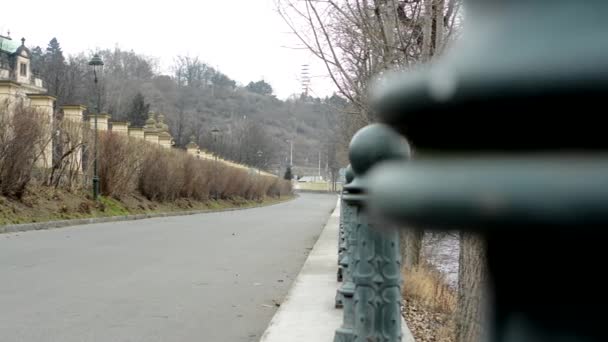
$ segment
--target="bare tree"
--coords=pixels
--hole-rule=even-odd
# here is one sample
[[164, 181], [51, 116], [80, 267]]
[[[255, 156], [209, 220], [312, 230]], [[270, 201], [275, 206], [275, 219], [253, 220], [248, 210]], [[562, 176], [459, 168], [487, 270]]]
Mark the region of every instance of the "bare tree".
[[356, 115], [364, 125], [375, 120], [368, 110], [368, 94], [371, 83], [389, 70], [406, 69], [420, 62], [429, 60], [436, 52], [441, 50], [445, 41], [444, 37], [451, 34], [445, 31], [456, 29], [453, 23], [457, 17], [454, 13], [458, 9], [455, 5], [456, 0], [451, 1], [447, 11], [442, 0], [410, 0], [406, 1], [390, 0], [330, 0], [326, 1], [308, 0], [303, 1], [285, 0], [278, 0], [278, 10], [284, 20], [305, 47], [315, 56], [323, 62], [340, 95], [348, 99], [355, 109], [351, 115]]
[[32, 179], [36, 163], [43, 157], [48, 146], [51, 142], [50, 134], [46, 134], [51, 127], [47, 116], [35, 109], [27, 107], [21, 103], [13, 105], [3, 101], [0, 105], [0, 194], [4, 196], [19, 199], [25, 194], [26, 188]]
[[83, 161], [82, 154], [87, 142], [86, 137], [84, 123], [63, 119], [55, 121], [55, 126], [53, 130], [56, 134], [54, 141], [55, 157], [51, 169], [50, 174], [46, 181], [46, 186], [52, 186], [56, 188], [63, 184], [68, 188], [73, 188], [78, 185], [82, 175], [83, 169]]

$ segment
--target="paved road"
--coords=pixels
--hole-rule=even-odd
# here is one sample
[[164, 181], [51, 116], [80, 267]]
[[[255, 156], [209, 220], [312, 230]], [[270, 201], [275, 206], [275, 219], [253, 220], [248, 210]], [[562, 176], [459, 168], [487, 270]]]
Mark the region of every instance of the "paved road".
[[299, 199], [270, 207], [230, 212], [71, 227], [53, 230], [0, 235], [0, 341], [115, 342], [195, 341], [216, 342], [258, 341], [276, 309], [273, 301], [280, 302], [302, 265], [335, 204], [335, 196], [303, 193]]

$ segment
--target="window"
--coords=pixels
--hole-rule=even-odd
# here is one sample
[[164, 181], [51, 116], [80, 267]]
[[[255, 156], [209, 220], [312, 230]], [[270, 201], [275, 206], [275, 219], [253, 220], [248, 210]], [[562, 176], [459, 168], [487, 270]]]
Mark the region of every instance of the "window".
[[25, 63], [20, 63], [20, 75], [26, 77], [27, 75], [27, 64]]

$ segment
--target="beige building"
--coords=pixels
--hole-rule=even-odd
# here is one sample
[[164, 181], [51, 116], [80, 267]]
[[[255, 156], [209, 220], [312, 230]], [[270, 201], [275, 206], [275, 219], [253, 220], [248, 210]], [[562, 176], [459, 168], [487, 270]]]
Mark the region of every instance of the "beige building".
[[56, 99], [52, 96], [46, 95], [46, 89], [43, 87], [42, 80], [33, 74], [31, 66], [31, 52], [25, 45], [25, 39], [21, 39], [21, 44], [9, 37], [0, 35], [0, 104], [6, 111], [10, 115], [18, 104], [34, 108], [42, 114], [41, 119], [47, 127], [48, 135], [44, 136], [40, 143], [42, 150], [42, 156], [38, 163], [38, 167], [50, 167], [52, 164], [52, 155], [51, 130], [53, 123], [53, 117], [55, 101]]
[[42, 80], [33, 74], [31, 66], [31, 52], [25, 45], [25, 39], [22, 39], [20, 44], [9, 37], [0, 35], [0, 100], [8, 100], [11, 104], [20, 101], [24, 101], [27, 106], [29, 104], [26, 94], [45, 94], [47, 90], [43, 87]]

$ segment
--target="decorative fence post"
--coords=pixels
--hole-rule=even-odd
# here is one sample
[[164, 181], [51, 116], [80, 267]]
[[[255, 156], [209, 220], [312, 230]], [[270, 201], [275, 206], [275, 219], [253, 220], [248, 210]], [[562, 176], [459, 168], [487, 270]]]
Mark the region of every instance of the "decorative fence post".
[[342, 286], [337, 290], [336, 299], [336, 307], [343, 307], [343, 322], [341, 327], [337, 329], [334, 339], [335, 342], [349, 342], [354, 341], [354, 299], [355, 286], [352, 276], [352, 261], [356, 252], [357, 245], [356, 243], [357, 239], [355, 230], [356, 226], [356, 220], [354, 208], [349, 200], [348, 189], [354, 178], [354, 174], [351, 166], [348, 166], [346, 173], [346, 184], [342, 191], [341, 212], [342, 222], [344, 226], [344, 236], [346, 249], [343, 253], [342, 259], [340, 260], [344, 276]]
[[[349, 154], [355, 178], [347, 187], [348, 192], [343, 198], [352, 207], [354, 214], [348, 244], [350, 250], [351, 243], [356, 246], [349, 256], [348, 270], [354, 282], [354, 323], [351, 328], [349, 305], [345, 295], [344, 326], [336, 331], [335, 341], [353, 341], [357, 342], [378, 341], [401, 341], [401, 315], [400, 311], [401, 295], [401, 266], [398, 235], [396, 230], [389, 227], [371, 227], [365, 207], [367, 192], [365, 174], [377, 162], [391, 160], [406, 160], [409, 156], [409, 146], [405, 140], [385, 125], [375, 124], [361, 129], [352, 139]], [[348, 334], [348, 328], [352, 329], [352, 334]]]
[[[606, 43], [608, 2], [604, 0], [573, 2], [568, 0], [488, 1], [468, 0], [466, 27], [461, 39], [443, 58], [436, 60], [429, 69], [412, 71], [399, 80], [387, 82], [375, 101], [374, 109], [382, 120], [409, 138], [421, 156], [428, 152], [428, 158], [410, 162], [376, 166], [367, 177], [370, 213], [405, 225], [445, 231], [460, 230], [478, 234], [486, 243], [490, 308], [487, 340], [505, 342], [534, 341], [608, 341], [604, 311], [608, 303], [602, 269], [608, 260], [605, 252], [608, 222], [608, 141], [602, 116], [597, 114], [597, 108], [603, 108], [608, 97], [608, 47]], [[358, 177], [358, 164], [351, 160]], [[563, 111], [577, 116], [560, 116]], [[383, 324], [390, 324], [390, 319], [384, 317]], [[562, 25], [566, 17], [570, 25]]]
[[[345, 178], [346, 182], [340, 197], [341, 202], [340, 207], [340, 214], [338, 255], [338, 281], [340, 282], [344, 280], [343, 284], [337, 291], [335, 303], [335, 308], [341, 308], [344, 306], [345, 296], [347, 296], [348, 300], [352, 300], [352, 293], [354, 290], [354, 284], [352, 287], [352, 278], [351, 273], [348, 267], [352, 258], [351, 254], [355, 246], [348, 240], [353, 238], [352, 233], [352, 210], [349, 204], [345, 201], [346, 187], [354, 179], [354, 174], [350, 165], [346, 168]], [[351, 291], [351, 286], [353, 291]]]

